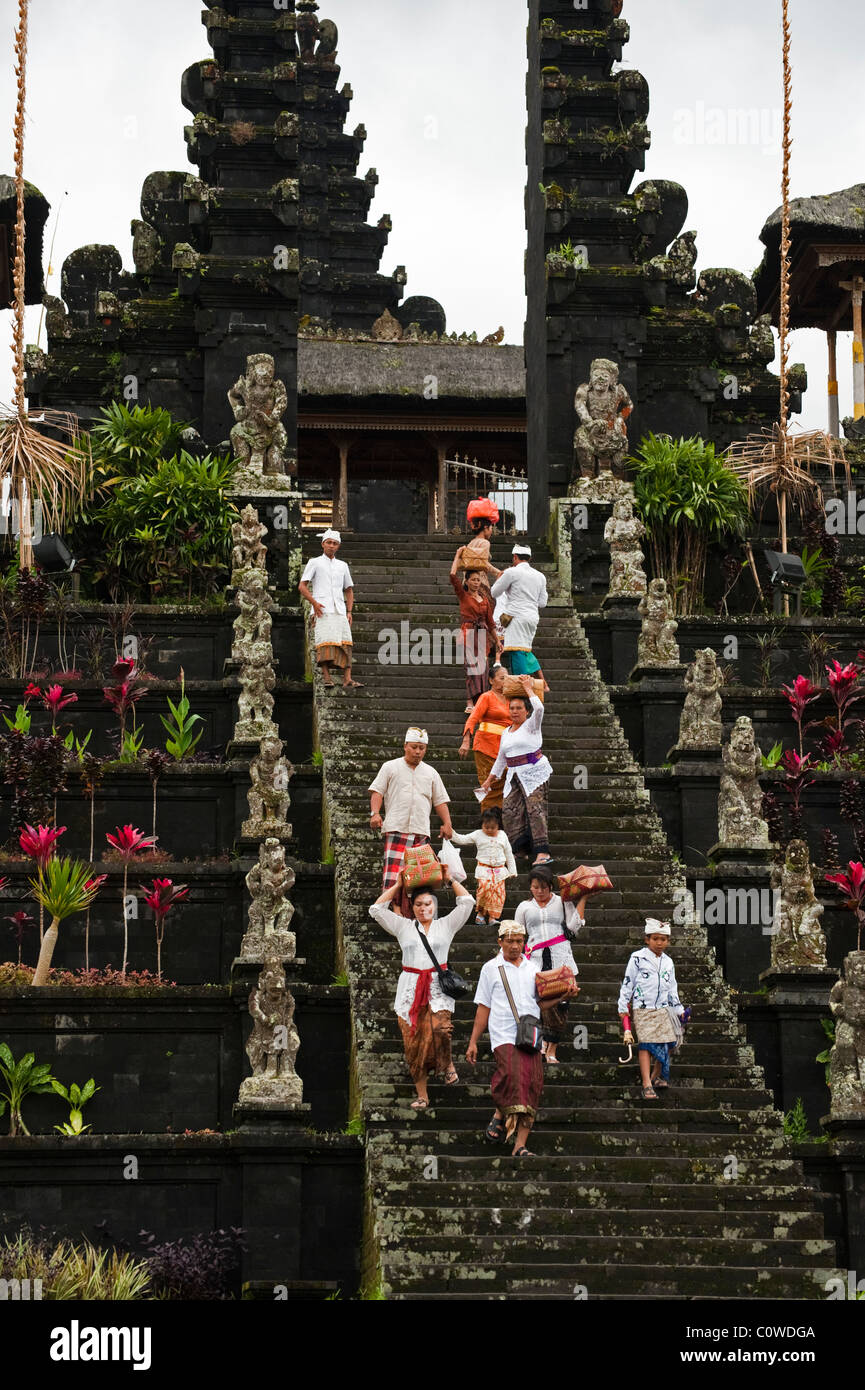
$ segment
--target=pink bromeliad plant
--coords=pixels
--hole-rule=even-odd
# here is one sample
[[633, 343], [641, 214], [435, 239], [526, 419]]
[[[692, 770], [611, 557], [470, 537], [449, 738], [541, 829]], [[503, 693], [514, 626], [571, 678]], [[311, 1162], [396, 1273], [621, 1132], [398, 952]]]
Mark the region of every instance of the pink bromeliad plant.
[[861, 950], [862, 929], [865, 922], [865, 867], [862, 862], [852, 861], [848, 863], [846, 872], [825, 875], [827, 881], [835, 884], [847, 895], [845, 905], [856, 913], [857, 925], [857, 951]]
[[151, 908], [154, 914], [156, 929], [157, 955], [157, 978], [161, 980], [162, 975], [161, 964], [161, 950], [164, 934], [166, 917], [173, 906], [188, 897], [189, 887], [175, 886], [171, 879], [160, 879], [154, 878], [150, 890], [141, 885], [139, 890], [145, 904]]
[[782, 685], [782, 690], [789, 702], [792, 716], [797, 726], [799, 745], [799, 757], [803, 757], [803, 723], [806, 707], [819, 697], [822, 692], [821, 688], [813, 685], [805, 675], [798, 675], [791, 686]]
[[118, 852], [123, 860], [124, 870], [122, 893], [123, 933], [124, 938], [122, 972], [124, 978], [126, 974], [128, 951], [128, 916], [126, 903], [129, 865], [135, 855], [145, 850], [155, 848], [156, 842], [155, 837], [146, 835], [129, 824], [122, 827], [117, 826], [114, 834], [106, 832], [106, 838], [110, 846]]
[[[66, 827], [33, 826], [26, 824], [19, 837], [19, 845], [25, 855], [34, 860], [41, 875], [54, 854], [56, 842], [66, 831]], [[44, 937], [44, 908], [40, 901], [39, 935], [41, 944]]]

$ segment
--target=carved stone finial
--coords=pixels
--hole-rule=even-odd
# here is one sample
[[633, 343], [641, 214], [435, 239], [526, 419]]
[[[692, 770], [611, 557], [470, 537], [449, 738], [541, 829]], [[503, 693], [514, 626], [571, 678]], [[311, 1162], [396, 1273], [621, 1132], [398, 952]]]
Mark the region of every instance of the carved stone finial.
[[771, 962], [774, 969], [784, 970], [811, 967], [826, 967], [826, 941], [820, 920], [824, 911], [815, 894], [808, 846], [803, 840], [791, 840], [787, 848], [784, 866], [773, 869], [772, 886], [777, 892], [771, 941]]
[[639, 544], [646, 531], [643, 522], [634, 516], [631, 489], [627, 488], [614, 502], [612, 514], [605, 527], [604, 538], [610, 547], [611, 555], [609, 597], [635, 597], [646, 593], [647, 580], [644, 568], [644, 556]]
[[270, 354], [258, 353], [247, 357], [247, 371], [227, 393], [236, 421], [230, 435], [231, 444], [239, 461], [239, 468], [233, 483], [233, 490], [242, 492], [246, 486], [260, 490], [265, 486], [285, 491], [289, 486], [287, 473], [296, 471], [296, 461], [286, 459], [288, 439], [282, 420], [289, 404], [285, 384], [276, 378], [274, 358]]
[[[263, 840], [273, 837], [282, 840], [290, 839], [291, 827], [285, 819], [290, 803], [288, 788], [294, 769], [283, 755], [283, 742], [275, 731], [267, 733], [261, 740], [259, 753], [250, 765], [251, 784], [248, 795], [250, 817], [243, 823], [242, 832], [243, 838]], [[235, 731], [235, 738], [242, 737], [237, 727]]]
[[270, 838], [259, 846], [259, 861], [246, 877], [246, 884], [252, 900], [248, 916], [248, 923], [241, 947], [240, 959], [257, 962], [278, 957], [284, 961], [294, 959], [296, 954], [296, 940], [294, 932], [288, 930], [295, 911], [287, 896], [296, 881], [294, 871], [285, 863], [285, 849], [278, 839]]
[[719, 842], [724, 848], [766, 849], [770, 846], [768, 826], [761, 813], [762, 799], [759, 777], [762, 767], [762, 760], [750, 718], [741, 715], [737, 720], [730, 737], [730, 741], [723, 749], [723, 769], [721, 778], [719, 800]]
[[720, 749], [722, 738], [722, 725], [721, 721], [722, 703], [721, 697], [722, 677], [714, 650], [707, 648], [698, 651], [685, 676], [686, 697], [680, 721], [680, 729], [677, 747], [681, 749]]
[[[244, 633], [234, 648], [242, 664], [240, 675], [241, 688], [238, 700], [238, 718], [234, 732], [234, 741], [241, 743], [255, 743], [279, 734], [273, 719], [274, 701], [273, 692], [276, 682], [273, 660], [273, 649], [269, 637], [254, 637], [248, 641]], [[268, 616], [261, 619], [261, 625], [266, 632]]]
[[295, 1001], [287, 985], [282, 961], [277, 956], [267, 960], [249, 997], [248, 1008], [254, 1025], [246, 1049], [253, 1075], [242, 1082], [239, 1095], [239, 1105], [256, 1109], [282, 1109], [300, 1107], [304, 1089], [295, 1069], [295, 1063], [300, 1044], [300, 1038], [294, 1023]]
[[634, 406], [626, 389], [619, 381], [619, 366], [608, 359], [598, 358], [591, 363], [589, 382], [578, 386], [574, 402], [577, 419], [577, 429], [574, 437], [575, 463], [569, 495], [585, 500], [609, 500], [616, 495], [624, 478], [623, 461], [628, 449], [627, 419]]
[[831, 1117], [865, 1116], [865, 950], [849, 953], [845, 959], [842, 975], [833, 987], [830, 996], [830, 1008], [836, 1022], [835, 1039], [829, 1058], [829, 1083], [831, 1091]]
[[266, 576], [261, 570], [249, 569], [241, 572], [241, 581], [236, 592], [236, 601], [240, 611], [233, 624], [233, 642], [231, 660], [243, 666], [254, 665], [253, 649], [256, 643], [272, 644], [272, 620], [271, 613], [274, 606], [268, 594]]
[[678, 626], [672, 614], [672, 604], [665, 579], [657, 578], [650, 581], [647, 592], [640, 601], [638, 612], [642, 620], [642, 627], [638, 645], [637, 666], [663, 668], [680, 665], [680, 655], [675, 636]]
[[370, 332], [373, 340], [387, 342], [393, 342], [400, 341], [403, 336], [403, 330], [401, 324], [386, 308], [383, 313], [373, 324]]
[[232, 585], [236, 587], [242, 584], [245, 572], [249, 570], [266, 571], [266, 548], [263, 542], [268, 533], [267, 528], [260, 521], [258, 512], [251, 504], [247, 504], [241, 512], [239, 521], [233, 523], [232, 528], [233, 547], [232, 552]]

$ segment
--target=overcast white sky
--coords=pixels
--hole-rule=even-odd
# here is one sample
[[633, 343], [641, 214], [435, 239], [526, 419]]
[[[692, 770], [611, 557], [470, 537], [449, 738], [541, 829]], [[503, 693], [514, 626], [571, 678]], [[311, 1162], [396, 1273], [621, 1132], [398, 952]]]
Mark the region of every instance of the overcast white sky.
[[[341, 78], [355, 89], [349, 129], [363, 122], [369, 135], [360, 173], [375, 165], [381, 178], [372, 214], [392, 213], [394, 228], [382, 268], [407, 265], [407, 294], [431, 294], [445, 305], [450, 329], [488, 333], [503, 323], [509, 343], [522, 341], [523, 315], [526, 0], [327, 0], [320, 12], [339, 23]], [[137, 215], [141, 182], [152, 169], [188, 169], [182, 130], [191, 118], [178, 100], [182, 69], [209, 53], [198, 0], [32, 0], [26, 173], [54, 205], [50, 223], [65, 191], [49, 289], [59, 294], [59, 268], [66, 253], [87, 242], [114, 243], [131, 270], [130, 219]], [[622, 65], [641, 70], [650, 82], [652, 146], [644, 176], [676, 179], [688, 189], [691, 205], [687, 225], [697, 230], [701, 266], [728, 265], [750, 273], [761, 259], [758, 230], [779, 201], [780, 0], [625, 0], [624, 14], [633, 32]], [[831, 192], [864, 179], [865, 120], [861, 100], [865, 5], [847, 0], [792, 0], [795, 81], [793, 195]], [[12, 172], [12, 48], [17, 4], [0, 0], [0, 47], [10, 79], [0, 83], [0, 172]], [[807, 361], [811, 379], [803, 421], [825, 426], [825, 349], [822, 334], [795, 334], [792, 357]], [[840, 347], [842, 414], [852, 413], [848, 337]], [[729, 110], [753, 111], [748, 140], [724, 129]], [[0, 401], [11, 396], [11, 372], [0, 358]], [[28, 314], [28, 341], [35, 341], [39, 312]], [[3, 313], [2, 338], [10, 339], [9, 313]]]

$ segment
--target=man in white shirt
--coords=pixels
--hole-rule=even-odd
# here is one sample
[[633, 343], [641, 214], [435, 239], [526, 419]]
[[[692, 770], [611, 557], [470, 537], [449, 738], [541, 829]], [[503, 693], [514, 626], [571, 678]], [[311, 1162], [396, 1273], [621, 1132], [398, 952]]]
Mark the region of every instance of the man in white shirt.
[[[475, 996], [477, 1012], [466, 1056], [472, 1066], [477, 1064], [479, 1039], [487, 1029], [497, 1066], [490, 1086], [496, 1109], [484, 1136], [493, 1143], [514, 1137], [514, 1157], [530, 1156], [526, 1143], [537, 1113], [543, 1086], [543, 1065], [541, 1051], [529, 1052], [515, 1046], [518, 1016], [537, 1016], [540, 1042], [540, 1014], [536, 992], [537, 961], [525, 958], [526, 928], [515, 921], [502, 921], [499, 931], [500, 953], [482, 967]], [[513, 1007], [503, 980], [503, 973], [510, 991]]]
[[530, 547], [516, 544], [512, 554], [512, 566], [503, 572], [492, 586], [491, 593], [496, 602], [496, 617], [504, 631], [504, 645], [501, 661], [508, 673], [515, 676], [528, 675], [543, 677], [540, 665], [533, 653], [532, 648], [540, 617], [540, 609], [546, 607], [548, 600], [546, 577], [531, 565], [532, 552]]
[[[450, 839], [453, 834], [449, 809], [449, 798], [439, 773], [424, 761], [429, 741], [427, 731], [413, 726], [406, 732], [403, 757], [384, 762], [370, 787], [370, 827], [385, 833], [385, 850], [382, 888], [385, 892], [396, 880], [402, 868], [406, 849], [431, 843], [431, 810], [435, 810], [442, 823], [442, 837]], [[404, 893], [394, 902], [395, 909], [406, 915], [408, 896]]]
[[344, 690], [363, 688], [361, 683], [352, 680], [352, 629], [354, 597], [353, 581], [347, 564], [336, 557], [342, 541], [340, 532], [330, 528], [321, 536], [323, 555], [310, 559], [303, 573], [299, 586], [300, 593], [312, 606], [315, 616], [315, 643], [317, 664], [322, 667], [325, 689], [333, 690], [332, 667], [344, 670], [343, 685]]

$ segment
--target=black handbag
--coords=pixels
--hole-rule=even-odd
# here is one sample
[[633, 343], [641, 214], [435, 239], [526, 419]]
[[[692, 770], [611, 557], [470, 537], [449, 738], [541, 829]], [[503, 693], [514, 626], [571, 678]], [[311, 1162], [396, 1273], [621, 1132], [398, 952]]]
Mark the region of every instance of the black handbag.
[[455, 1000], [459, 999], [471, 992], [471, 984], [450, 968], [445, 968], [438, 962], [425, 933], [419, 924], [415, 923], [418, 932], [425, 948], [438, 974], [441, 988], [444, 994]]
[[531, 1015], [519, 1016], [516, 1007], [503, 964], [498, 970], [517, 1026], [515, 1045], [518, 1049], [531, 1053], [536, 1053], [541, 1050], [542, 1042], [542, 1027], [540, 1017]]

